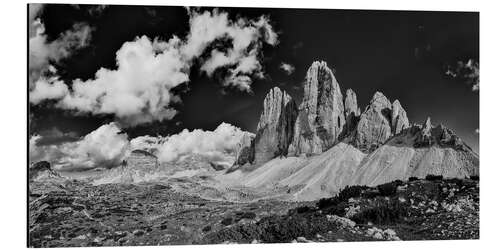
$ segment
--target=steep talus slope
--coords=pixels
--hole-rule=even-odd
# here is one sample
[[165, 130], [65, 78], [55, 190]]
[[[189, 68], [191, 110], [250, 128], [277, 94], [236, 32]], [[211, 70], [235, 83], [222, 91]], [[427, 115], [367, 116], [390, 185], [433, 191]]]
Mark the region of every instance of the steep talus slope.
[[[259, 122], [258, 131], [263, 135], [260, 143], [255, 143], [255, 149], [260, 155], [258, 163], [247, 161], [237, 161], [233, 170], [240, 170], [219, 179], [225, 183], [232, 183], [253, 188], [287, 189], [291, 199], [298, 200], [311, 200], [332, 195], [347, 185], [367, 185], [371, 186], [396, 180], [404, 180], [410, 177], [424, 177], [429, 174], [463, 178], [479, 174], [479, 156], [469, 147], [451, 130], [442, 125], [433, 126], [429, 117], [424, 123], [411, 125], [406, 112], [399, 100], [390, 101], [382, 92], [376, 92], [362, 113], [359, 107], [355, 91], [347, 89], [344, 99], [339, 85], [333, 73], [325, 62], [314, 62], [308, 70], [304, 87], [304, 95], [298, 111], [293, 132], [282, 127], [276, 130], [276, 118], [283, 114], [287, 117], [294, 117], [294, 110], [283, 110], [283, 105], [278, 105], [283, 98], [293, 103], [281, 90], [274, 88], [268, 94], [264, 102], [264, 109]], [[293, 140], [289, 141], [288, 158], [282, 158], [282, 147], [287, 143], [278, 143], [277, 138], [289, 138], [293, 135]], [[242, 163], [254, 163], [247, 166], [245, 170], [239, 168]], [[271, 160], [273, 155], [281, 157]]]
[[442, 125], [433, 126], [428, 118], [423, 125], [415, 125], [410, 128], [404, 130], [399, 134], [391, 138], [384, 144], [368, 155], [356, 169], [356, 183], [363, 185], [376, 185], [398, 179], [403, 180], [413, 176], [422, 178], [429, 174], [436, 175], [440, 175], [451, 178], [455, 177], [462, 178], [477, 175], [479, 175], [479, 157], [467, 146], [450, 130]]
[[341, 188], [347, 185], [351, 185], [355, 173], [353, 166], [357, 166], [366, 155], [351, 145], [343, 143], [339, 143], [327, 151], [320, 155], [311, 158], [306, 165], [296, 172], [280, 182], [280, 184], [291, 187], [296, 186], [302, 186], [294, 195], [294, 200], [313, 200], [330, 196], [335, 193]]

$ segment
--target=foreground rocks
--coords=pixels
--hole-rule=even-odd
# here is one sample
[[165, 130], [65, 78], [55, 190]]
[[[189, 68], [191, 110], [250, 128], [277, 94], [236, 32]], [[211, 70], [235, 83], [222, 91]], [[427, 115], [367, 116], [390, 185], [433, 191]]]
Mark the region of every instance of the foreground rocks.
[[206, 235], [203, 242], [212, 243], [232, 242], [237, 243], [249, 243], [253, 241], [266, 243], [287, 242], [320, 242], [418, 240], [479, 239], [479, 184], [477, 180], [465, 179], [445, 179], [433, 178], [428, 180], [416, 179], [409, 181], [397, 181], [383, 184], [376, 187], [356, 186], [346, 188], [337, 196], [320, 200], [314, 204], [289, 210], [287, 215], [267, 217], [263, 218], [254, 224], [237, 225]]
[[91, 185], [85, 182], [68, 180], [62, 183], [30, 182], [29, 211], [29, 247], [128, 246], [155, 245], [171, 245], [198, 244], [204, 235], [229, 226], [254, 222], [265, 216], [282, 213], [300, 204], [269, 200], [265, 200], [254, 203], [235, 203], [220, 201], [206, 200], [194, 195], [176, 192], [170, 185], [163, 183], [119, 184]]

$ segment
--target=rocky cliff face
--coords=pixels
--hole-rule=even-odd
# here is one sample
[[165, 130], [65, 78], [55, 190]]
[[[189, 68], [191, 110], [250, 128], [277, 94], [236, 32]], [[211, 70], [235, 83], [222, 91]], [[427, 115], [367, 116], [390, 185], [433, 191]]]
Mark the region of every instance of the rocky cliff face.
[[398, 134], [404, 129], [408, 128], [409, 126], [409, 120], [408, 120], [406, 112], [401, 105], [399, 101], [400, 100], [395, 100], [392, 105], [391, 116], [391, 125], [393, 134]]
[[416, 136], [413, 146], [417, 148], [424, 147], [429, 147], [435, 145], [443, 147], [449, 147], [457, 150], [468, 151], [472, 151], [453, 131], [440, 124], [436, 126], [432, 125], [430, 117], [421, 125], [417, 125], [413, 126], [411, 130], [406, 133], [411, 133]]
[[365, 151], [374, 149], [387, 140], [392, 135], [391, 122], [391, 110], [392, 106], [388, 99], [380, 92], [376, 92], [369, 104], [361, 115], [354, 134], [353, 142], [355, 146]]
[[287, 154], [288, 147], [293, 137], [293, 128], [297, 115], [297, 108], [295, 103], [288, 94], [277, 87], [274, 87], [266, 96], [264, 102], [263, 108], [257, 128], [257, 131], [254, 144], [255, 144], [255, 164], [259, 164], [267, 162], [277, 156], [282, 156]]
[[312, 64], [307, 73], [303, 99], [299, 107], [299, 111], [296, 123], [294, 129], [294, 137], [288, 151], [288, 155], [317, 154], [324, 152], [336, 143], [344, 127], [345, 121], [343, 97], [340, 88], [332, 71], [325, 62], [319, 62], [317, 61]]
[[244, 134], [235, 151], [236, 151], [235, 161], [234, 165], [239, 165], [239, 166], [243, 165], [247, 163], [251, 164], [254, 162], [255, 156], [255, 150], [254, 143], [255, 135], [250, 133], [245, 133], [247, 134]]
[[61, 177], [58, 173], [53, 170], [50, 163], [46, 161], [42, 161], [34, 163], [29, 167], [28, 171], [29, 175], [29, 181], [33, 181], [43, 179], [59, 178]]

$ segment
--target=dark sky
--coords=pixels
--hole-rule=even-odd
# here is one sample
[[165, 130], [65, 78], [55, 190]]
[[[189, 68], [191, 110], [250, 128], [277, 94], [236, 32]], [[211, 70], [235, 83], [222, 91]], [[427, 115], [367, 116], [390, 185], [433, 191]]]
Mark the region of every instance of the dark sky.
[[[263, 53], [263, 64], [266, 75], [265, 79], [255, 80], [252, 85], [253, 95], [232, 89], [223, 89], [217, 81], [199, 73], [195, 65], [191, 71], [188, 87], [178, 88], [182, 93], [182, 104], [175, 108], [180, 112], [172, 121], [151, 124], [126, 130], [132, 137], [145, 134], [164, 135], [178, 132], [184, 128], [192, 129], [197, 128], [212, 130], [223, 121], [240, 127], [245, 130], [255, 132], [265, 94], [271, 87], [278, 86], [292, 95], [299, 104], [302, 97], [302, 86], [306, 71], [314, 60], [324, 60], [333, 69], [343, 92], [351, 87], [357, 94], [362, 111], [376, 91], [382, 91], [390, 100], [399, 99], [406, 111], [411, 122], [421, 123], [429, 115], [434, 123], [443, 123], [454, 131], [478, 153], [479, 136], [475, 131], [479, 126], [479, 92], [473, 92], [470, 85], [457, 78], [452, 78], [444, 74], [446, 67], [471, 59], [479, 61], [479, 13], [345, 10], [236, 8], [221, 8], [232, 16], [257, 17], [264, 14], [269, 16], [274, 29], [279, 33], [279, 43], [276, 47], [266, 46]], [[110, 6], [98, 15], [89, 14], [87, 6], [47, 5], [41, 17], [50, 40], [54, 39], [77, 22], [86, 22], [94, 28], [90, 45], [59, 63], [56, 67], [63, 80], [91, 78], [100, 67], [115, 69], [115, 54], [124, 42], [133, 40], [137, 36], [159, 37], [168, 40], [173, 34], [183, 37], [188, 33], [189, 18], [185, 9], [181, 7]], [[81, 136], [112, 120], [112, 116], [100, 117], [80, 115], [56, 109], [47, 103], [31, 107], [34, 122], [31, 133], [38, 133], [56, 128], [63, 132]], [[281, 61], [293, 64], [296, 70], [289, 76], [278, 68]]]

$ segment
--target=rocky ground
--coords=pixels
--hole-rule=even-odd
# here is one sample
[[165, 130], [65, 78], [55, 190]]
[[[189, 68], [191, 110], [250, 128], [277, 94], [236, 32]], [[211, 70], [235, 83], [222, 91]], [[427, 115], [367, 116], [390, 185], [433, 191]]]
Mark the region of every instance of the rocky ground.
[[207, 234], [221, 229], [227, 226], [253, 222], [272, 214], [280, 214], [301, 204], [280, 201], [266, 200], [250, 203], [235, 203], [220, 201], [210, 201], [194, 196], [174, 191], [169, 185], [160, 183], [124, 184], [108, 184], [95, 186], [85, 182], [64, 180], [60, 181], [39, 182], [35, 181], [30, 183], [29, 209], [29, 247], [36, 247], [105, 246], [116, 246], [197, 244]]
[[397, 181], [380, 185], [376, 187], [356, 186], [346, 188], [334, 197], [320, 200], [314, 205], [304, 206], [289, 210], [288, 214], [279, 216], [275, 215], [264, 218], [253, 224], [235, 225], [204, 236], [203, 243], [241, 243], [262, 242], [266, 243], [283, 242], [325, 242], [348, 241], [397, 240], [438, 240], [461, 239], [479, 239], [479, 180], [463, 179], [453, 179], [443, 180], [438, 177], [429, 176], [426, 180]]
[[293, 203], [268, 199], [246, 203], [238, 203], [206, 200], [195, 196], [177, 192], [165, 183], [119, 184], [92, 185], [81, 181], [75, 181], [31, 182], [29, 201], [29, 247], [40, 247], [100, 246], [241, 243], [298, 242], [324, 242], [347, 241], [448, 239], [479, 239], [479, 185], [477, 180], [464, 179], [438, 180], [415, 180], [403, 182], [397, 181], [371, 188], [355, 186], [342, 190], [338, 196], [307, 203]]

